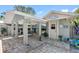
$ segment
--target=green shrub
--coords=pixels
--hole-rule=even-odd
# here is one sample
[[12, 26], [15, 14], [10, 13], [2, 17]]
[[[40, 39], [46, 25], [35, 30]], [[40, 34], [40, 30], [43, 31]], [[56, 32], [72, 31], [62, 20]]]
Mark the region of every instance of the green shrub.
[[2, 34], [7, 33], [7, 29], [5, 28], [1, 28], [1, 32]]
[[48, 37], [48, 33], [46, 32], [44, 32], [44, 37]]

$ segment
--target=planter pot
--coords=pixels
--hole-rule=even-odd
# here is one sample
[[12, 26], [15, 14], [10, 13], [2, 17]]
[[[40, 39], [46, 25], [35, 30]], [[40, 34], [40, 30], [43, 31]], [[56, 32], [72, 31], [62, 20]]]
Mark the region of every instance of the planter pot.
[[60, 41], [62, 41], [62, 35], [60, 35], [58, 36]]

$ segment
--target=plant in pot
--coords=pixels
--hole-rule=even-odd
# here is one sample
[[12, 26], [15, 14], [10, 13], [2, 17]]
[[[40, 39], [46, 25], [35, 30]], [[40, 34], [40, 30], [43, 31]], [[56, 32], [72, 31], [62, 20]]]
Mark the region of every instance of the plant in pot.
[[2, 28], [1, 31], [1, 32], [4, 36], [7, 35], [7, 29], [6, 28]]
[[43, 35], [45, 36], [43, 37], [48, 37], [48, 33], [45, 31]]
[[64, 36], [60, 35], [58, 36], [60, 41], [62, 41], [62, 37]]

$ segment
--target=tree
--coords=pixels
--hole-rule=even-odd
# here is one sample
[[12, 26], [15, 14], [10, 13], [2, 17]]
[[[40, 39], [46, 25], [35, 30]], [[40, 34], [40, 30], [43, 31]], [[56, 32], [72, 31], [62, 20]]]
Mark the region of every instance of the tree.
[[18, 11], [25, 12], [25, 6], [15, 6], [14, 9]]
[[[73, 23], [76, 25], [74, 26], [78, 26], [79, 24], [79, 16], [77, 16], [74, 20]], [[79, 8], [77, 8], [74, 12], [74, 13], [79, 14]]]
[[26, 13], [34, 15], [36, 14], [35, 10], [31, 7], [27, 7], [26, 9]]
[[35, 10], [31, 7], [27, 7], [19, 5], [17, 6], [15, 6], [14, 9], [21, 12], [32, 15], [35, 15], [36, 14]]
[[5, 17], [3, 15], [0, 15], [0, 20], [1, 20]]
[[79, 18], [75, 18], [77, 19], [74, 19], [73, 23], [76, 27], [77, 26], [79, 25]]
[[5, 17], [4, 18], [5, 12], [3, 12], [2, 14], [1, 12], [0, 19], [1, 20], [3, 20]]
[[[76, 17], [73, 22], [74, 26], [75, 25], [74, 27], [75, 31], [74, 29], [75, 33], [75, 34], [79, 34], [79, 16], [74, 16]], [[79, 14], [79, 8], [77, 8], [74, 12], [74, 13]]]
[[79, 13], [79, 8], [77, 8], [74, 13]]

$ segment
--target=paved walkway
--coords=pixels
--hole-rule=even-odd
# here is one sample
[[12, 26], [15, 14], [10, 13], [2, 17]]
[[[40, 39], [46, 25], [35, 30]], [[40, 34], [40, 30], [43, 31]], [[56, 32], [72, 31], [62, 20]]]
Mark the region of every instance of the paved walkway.
[[23, 39], [21, 38], [15, 39], [11, 37], [8, 38], [8, 37], [3, 38], [1, 37], [0, 36], [0, 40], [2, 40], [2, 46], [3, 44], [2, 48], [3, 46], [3, 52], [6, 53], [79, 53], [79, 49], [76, 49], [72, 47], [71, 49], [69, 46], [69, 44], [55, 40], [51, 39], [51, 40], [47, 38], [42, 37], [42, 41], [39, 41], [39, 38], [35, 36], [31, 37], [29, 37], [29, 42], [30, 46], [27, 46], [23, 44]]
[[44, 43], [35, 49], [28, 52], [33, 53], [66, 53], [70, 52], [70, 48], [69, 45], [63, 42], [58, 42], [60, 41], [54, 40], [44, 39], [43, 41]]
[[40, 42], [38, 37], [29, 37], [29, 42], [30, 46], [28, 48], [25, 44], [24, 46], [22, 39], [23, 40], [22, 38], [14, 39], [4, 40], [3, 43], [3, 49], [5, 53], [66, 53], [70, 52], [70, 48], [69, 45], [63, 42], [62, 42], [55, 40], [51, 40], [47, 38], [42, 38], [42, 42], [41, 40]]

